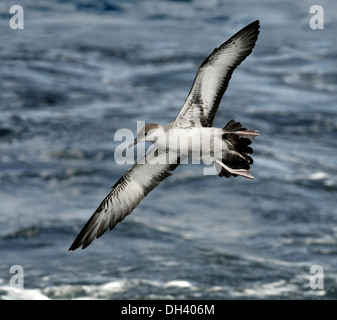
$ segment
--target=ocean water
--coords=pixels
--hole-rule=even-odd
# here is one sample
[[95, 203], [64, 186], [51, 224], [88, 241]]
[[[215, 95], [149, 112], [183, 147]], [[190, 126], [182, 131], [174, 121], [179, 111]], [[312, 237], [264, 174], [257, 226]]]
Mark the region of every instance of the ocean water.
[[[315, 1], [283, 1], [271, 6], [268, 0], [254, 1], [175, 1], [59, 0], [4, 1], [0, 5], [0, 299], [337, 299], [337, 56], [336, 34], [337, 26], [337, 3], [331, 0], [321, 1], [324, 12], [324, 29], [311, 30], [309, 23], [313, 15], [308, 12]], [[137, 209], [113, 230], [92, 243], [87, 249], [68, 252], [69, 247], [87, 220], [129, 165], [116, 165], [113, 152], [120, 142], [113, 138], [117, 130], [125, 127], [136, 133], [137, 121], [167, 123], [173, 120], [184, 102], [198, 67], [211, 51], [243, 27], [256, 19], [260, 20], [261, 32], [254, 51], [235, 72], [217, 114], [215, 125], [221, 127], [231, 119], [241, 121], [249, 128], [259, 130], [261, 134], [254, 142], [253, 181], [239, 177], [229, 179], [203, 175], [203, 165], [182, 165], [144, 200]], [[9, 8], [14, 3], [24, 7], [24, 30], [11, 30]], [[11, 283], [10, 267], [18, 264], [23, 269], [24, 289], [16, 291]], [[315, 270], [320, 270], [322, 287], [315, 289]]]

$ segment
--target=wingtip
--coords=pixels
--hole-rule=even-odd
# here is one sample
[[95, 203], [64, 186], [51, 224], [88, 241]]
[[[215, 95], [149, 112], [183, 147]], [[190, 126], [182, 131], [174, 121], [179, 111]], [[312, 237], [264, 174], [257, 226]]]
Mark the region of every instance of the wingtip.
[[79, 246], [75, 246], [73, 243], [69, 248], [68, 251], [76, 251], [74, 250], [78, 249]]
[[69, 251], [74, 251], [81, 247], [82, 250], [89, 246], [90, 245], [92, 241], [88, 242], [84, 241], [81, 241], [79, 242], [75, 240], [73, 244], [72, 244], [68, 250]]
[[258, 20], [256, 20], [254, 21], [246, 26], [246, 27], [243, 28], [242, 31], [255, 30], [257, 33], [257, 35], [260, 31], [260, 21]]
[[255, 30], [259, 32], [260, 26], [260, 22], [259, 20], [255, 20], [255, 21], [248, 25], [247, 28], [247, 29], [250, 28], [257, 29]]
[[260, 32], [260, 22], [259, 20], [255, 20], [241, 29], [227, 41], [221, 46], [223, 46], [235, 39], [238, 38], [242, 37], [246, 39], [247, 43], [249, 43], [252, 45], [251, 50], [254, 47]]
[[260, 20], [256, 20], [247, 25], [248, 26], [260, 26]]
[[77, 239], [75, 239], [75, 240], [69, 248], [68, 251], [74, 251], [81, 247], [82, 247], [82, 250], [86, 248], [90, 243], [86, 244], [85, 242]]

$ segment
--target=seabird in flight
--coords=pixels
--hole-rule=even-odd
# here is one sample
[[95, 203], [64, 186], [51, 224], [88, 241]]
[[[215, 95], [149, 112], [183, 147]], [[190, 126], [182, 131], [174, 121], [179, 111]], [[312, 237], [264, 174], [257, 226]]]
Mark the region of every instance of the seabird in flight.
[[136, 139], [130, 147], [141, 141], [151, 141], [155, 146], [148, 154], [129, 169], [125, 173], [116, 183], [83, 228], [69, 249], [74, 250], [80, 247], [85, 248], [96, 238], [102, 236], [108, 228], [112, 229], [136, 208], [145, 196], [169, 176], [186, 157], [193, 156], [205, 161], [213, 161], [220, 177], [242, 176], [253, 180], [249, 169], [254, 160], [248, 155], [254, 152], [250, 146], [251, 142], [258, 134], [258, 130], [248, 130], [239, 122], [232, 120], [227, 123], [223, 129], [213, 127], [213, 122], [221, 100], [234, 70], [252, 51], [258, 38], [259, 30], [259, 21], [255, 21], [245, 27], [211, 53], [199, 67], [191, 89], [183, 106], [175, 120], [165, 126], [152, 123], [147, 124], [139, 131]]

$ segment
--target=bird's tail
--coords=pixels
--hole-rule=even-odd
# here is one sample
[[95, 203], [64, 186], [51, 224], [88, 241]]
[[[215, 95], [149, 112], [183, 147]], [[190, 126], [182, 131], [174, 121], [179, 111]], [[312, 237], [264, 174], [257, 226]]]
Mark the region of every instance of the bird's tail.
[[223, 157], [222, 162], [226, 166], [233, 169], [230, 173], [227, 169], [217, 163], [216, 164], [217, 169], [220, 177], [224, 177], [228, 178], [232, 176], [237, 176], [243, 174], [238, 174], [232, 173], [236, 171], [238, 172], [248, 170], [253, 163], [253, 159], [248, 155], [253, 153], [253, 149], [249, 146], [256, 135], [258, 135], [258, 131], [254, 130], [248, 130], [239, 122], [234, 121], [236, 120], [232, 120], [227, 123], [223, 129], [223, 133], [222, 137], [229, 149]]

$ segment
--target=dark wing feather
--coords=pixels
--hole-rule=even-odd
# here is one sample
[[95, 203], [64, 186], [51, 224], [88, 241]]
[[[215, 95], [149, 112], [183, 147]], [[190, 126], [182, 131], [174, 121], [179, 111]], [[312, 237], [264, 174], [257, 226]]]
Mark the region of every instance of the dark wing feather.
[[215, 48], [213, 52], [207, 57], [198, 70], [193, 85], [185, 102], [174, 123], [176, 127], [187, 127], [196, 126], [211, 127], [222, 97], [228, 85], [230, 79], [236, 67], [251, 53], [257, 39], [259, 32], [259, 22], [258, 20], [245, 27], [224, 43], [219, 48]]
[[178, 158], [175, 164], [169, 164], [173, 157], [169, 158], [170, 153], [163, 151], [159, 151], [155, 147], [142, 159], [132, 167], [119, 179], [110, 192], [102, 202], [83, 228], [69, 249], [70, 250], [75, 250], [82, 245], [82, 250], [91, 244], [94, 238], [98, 238], [103, 235], [108, 228], [112, 229], [136, 208], [146, 195], [156, 187], [162, 181], [172, 174], [168, 171], [174, 170], [180, 163]]

